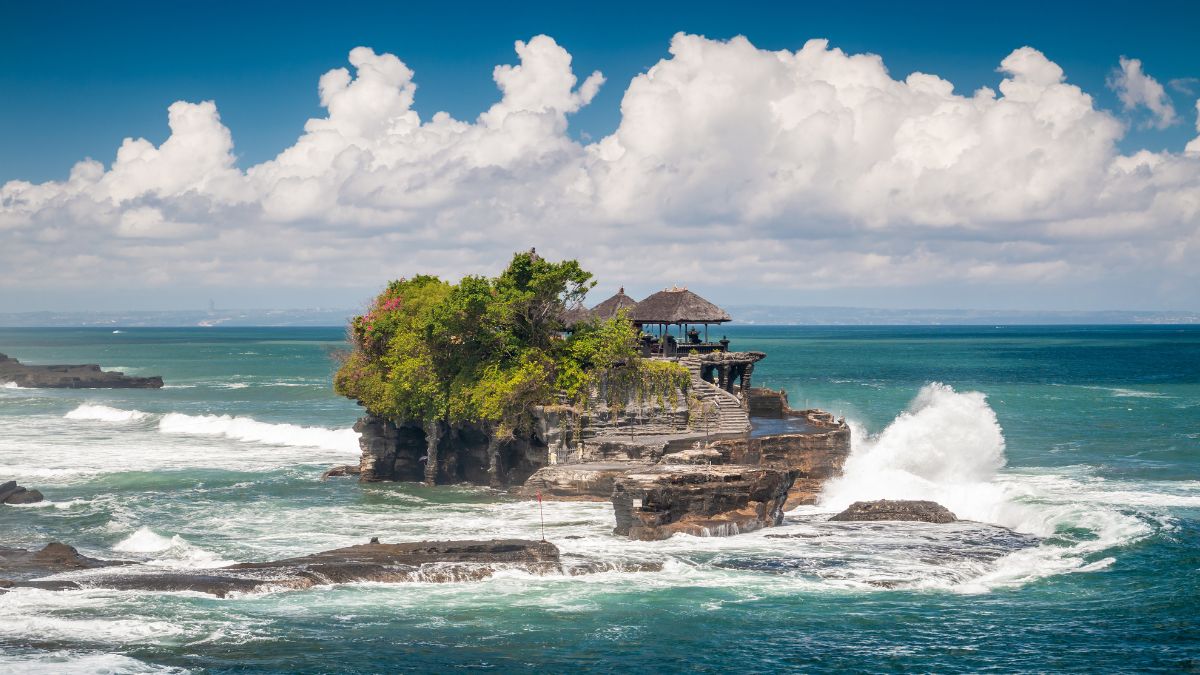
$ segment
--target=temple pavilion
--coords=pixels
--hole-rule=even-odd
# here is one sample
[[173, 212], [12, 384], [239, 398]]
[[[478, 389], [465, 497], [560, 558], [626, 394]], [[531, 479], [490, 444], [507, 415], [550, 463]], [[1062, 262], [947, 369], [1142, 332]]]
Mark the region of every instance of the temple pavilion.
[[[730, 315], [724, 310], [685, 288], [674, 287], [657, 292], [637, 303], [630, 312], [629, 317], [636, 327], [646, 333], [656, 332], [662, 344], [664, 354], [671, 355], [674, 350], [666, 351], [670, 346], [699, 353], [728, 350], [728, 341], [715, 343], [709, 342], [709, 324], [720, 324], [731, 321]], [[698, 330], [703, 326], [703, 336]], [[678, 338], [673, 334], [673, 329], [678, 333]]]
[[592, 319], [606, 320], [624, 313], [639, 331], [643, 354], [652, 357], [672, 359], [689, 358], [695, 361], [696, 374], [703, 380], [742, 398], [749, 385], [754, 363], [766, 355], [759, 352], [734, 353], [729, 350], [729, 340], [725, 338], [715, 341], [710, 340], [709, 327], [733, 320], [726, 311], [684, 287], [673, 286], [648, 296], [640, 302], [626, 294], [623, 287], [614, 295], [590, 309], [579, 307], [569, 310], [562, 318], [568, 328], [581, 321]]

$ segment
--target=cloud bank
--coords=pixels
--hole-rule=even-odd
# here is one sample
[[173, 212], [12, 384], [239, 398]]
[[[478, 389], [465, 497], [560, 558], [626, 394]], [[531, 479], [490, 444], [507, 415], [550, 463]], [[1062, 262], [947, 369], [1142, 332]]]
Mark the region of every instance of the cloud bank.
[[[1193, 258], [1200, 250], [1200, 137], [1181, 152], [1118, 152], [1124, 126], [1035, 48], [1017, 48], [998, 65], [997, 86], [965, 94], [932, 73], [894, 78], [877, 55], [847, 53], [814, 39], [797, 51], [761, 51], [743, 37], [722, 41], [678, 33], [666, 57], [627, 84], [616, 132], [591, 144], [579, 143], [568, 134], [569, 116], [590, 102], [605, 81], [598, 71], [579, 81], [570, 54], [547, 35], [516, 43], [517, 63], [494, 68], [499, 100], [471, 122], [441, 112], [423, 120], [414, 109], [416, 75], [396, 56], [359, 47], [349, 53], [349, 66], [324, 73], [317, 86], [326, 117], [309, 120], [297, 141], [269, 161], [239, 170], [232, 136], [213, 102], [176, 102], [167, 110], [171, 135], [160, 145], [127, 138], [108, 167], [89, 158], [75, 165], [66, 181], [36, 184], [17, 180], [0, 186], [0, 289], [128, 287], [374, 286], [389, 278], [424, 271], [453, 276], [492, 269], [516, 249], [533, 245], [553, 257], [577, 257], [611, 284], [635, 278], [653, 284], [704, 280], [736, 288], [811, 290], [969, 284], [1089, 284], [1114, 277], [1143, 277], [1176, 291], [1198, 285]], [[1146, 106], [1160, 125], [1175, 120], [1168, 97], [1136, 59], [1122, 59], [1116, 86], [1125, 106]]]

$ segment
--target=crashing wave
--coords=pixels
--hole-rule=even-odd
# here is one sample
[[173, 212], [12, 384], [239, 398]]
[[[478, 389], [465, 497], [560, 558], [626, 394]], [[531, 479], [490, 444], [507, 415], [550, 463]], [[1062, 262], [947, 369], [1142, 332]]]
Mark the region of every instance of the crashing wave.
[[[1102, 552], [1145, 536], [1152, 530], [1146, 523], [1107, 504], [1078, 500], [1081, 484], [1070, 480], [1048, 481], [1039, 476], [1000, 471], [1005, 467], [1005, 439], [994, 412], [981, 392], [957, 392], [948, 385], [935, 383], [924, 386], [909, 407], [876, 436], [868, 435], [857, 424], [853, 430], [855, 442], [842, 476], [827, 483], [819, 505], [830, 510], [841, 510], [854, 501], [882, 499], [928, 499], [944, 505], [962, 519], [987, 523], [1042, 537], [1055, 537], [1036, 547], [1012, 553], [997, 561], [988, 572], [960, 589], [979, 590], [1074, 571], [1089, 571], [1107, 566], [1111, 559], [1093, 559]], [[1054, 535], [1079, 529], [1089, 531], [1088, 537], [1073, 538]]]

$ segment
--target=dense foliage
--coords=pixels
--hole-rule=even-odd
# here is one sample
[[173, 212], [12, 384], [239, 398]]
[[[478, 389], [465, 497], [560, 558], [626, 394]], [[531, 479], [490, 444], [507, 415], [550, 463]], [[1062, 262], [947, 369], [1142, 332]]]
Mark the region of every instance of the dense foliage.
[[621, 403], [631, 397], [664, 396], [687, 385], [687, 371], [674, 364], [640, 358], [635, 330], [625, 317], [579, 323], [570, 335], [563, 337], [561, 319], [567, 306], [579, 305], [594, 282], [576, 261], [548, 262], [532, 251], [517, 254], [499, 277], [466, 276], [456, 285], [425, 275], [391, 282], [373, 303], [367, 314], [353, 318], [349, 330], [353, 348], [334, 378], [336, 392], [359, 401], [374, 413], [398, 420], [487, 422], [503, 437], [529, 424], [532, 406], [560, 401], [579, 403], [598, 392]]

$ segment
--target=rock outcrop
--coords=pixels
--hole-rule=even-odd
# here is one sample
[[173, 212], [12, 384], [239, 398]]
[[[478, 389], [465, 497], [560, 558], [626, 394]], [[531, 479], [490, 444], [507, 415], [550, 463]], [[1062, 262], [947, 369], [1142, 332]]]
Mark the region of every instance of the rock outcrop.
[[615, 534], [639, 540], [662, 540], [678, 532], [698, 536], [726, 536], [778, 525], [782, 520], [784, 503], [793, 481], [792, 472], [773, 468], [736, 465], [714, 466], [680, 465], [658, 465], [629, 473], [616, 479], [612, 498], [616, 520]]
[[844, 511], [829, 519], [833, 521], [910, 521], [934, 523], [949, 523], [957, 521], [957, 517], [943, 506], [932, 501], [916, 500], [880, 500], [867, 502], [863, 501], [855, 502]]
[[30, 388], [161, 388], [164, 382], [160, 376], [146, 377], [129, 376], [117, 371], [103, 371], [97, 364], [75, 365], [27, 365], [0, 353], [0, 383], [13, 382], [19, 387]]
[[[125, 561], [103, 561], [82, 556], [73, 548], [56, 542], [37, 552], [0, 548], [0, 588], [33, 587], [54, 590], [88, 588], [158, 591], [195, 591], [223, 597], [236, 592], [245, 593], [364, 581], [385, 582], [455, 582], [487, 579], [500, 570], [517, 569], [536, 574], [585, 574], [606, 571], [657, 571], [662, 566], [652, 563], [613, 564], [584, 561], [564, 565], [556, 546], [546, 541], [511, 540], [417, 542], [393, 544], [373, 542], [285, 560], [239, 564], [200, 571], [146, 570]], [[47, 575], [126, 564], [122, 569], [39, 580]]]
[[26, 488], [18, 485], [15, 481], [8, 481], [0, 485], [0, 504], [9, 504], [14, 505], [35, 503], [43, 501], [44, 497], [42, 493], [36, 489], [32, 490]]
[[526, 498], [535, 498], [540, 494], [543, 499], [550, 501], [586, 501], [607, 502], [611, 500], [616, 479], [636, 470], [648, 468], [648, 464], [625, 462], [595, 462], [582, 464], [560, 464], [541, 468], [525, 482], [517, 492], [518, 496]]
[[498, 487], [522, 483], [537, 470], [548, 463], [549, 450], [545, 439], [536, 429], [528, 435], [499, 443], [485, 426], [471, 423], [448, 425], [441, 423], [420, 424], [415, 422], [399, 424], [369, 413], [358, 420], [353, 428], [361, 434], [359, 442], [361, 451], [359, 480], [363, 482], [388, 481], [422, 481], [428, 484], [451, 484], [464, 482]]
[[827, 412], [813, 411], [791, 411], [792, 415], [801, 417], [808, 430], [802, 433], [788, 433], [717, 440], [709, 445], [724, 457], [723, 463], [755, 465], [789, 470], [795, 473], [796, 478], [784, 509], [790, 509], [800, 505], [814, 504], [825, 482], [829, 479], [840, 475], [851, 450], [851, 432], [844, 420], [836, 420]]
[[0, 546], [0, 588], [18, 585], [33, 585], [20, 582], [63, 572], [130, 564], [124, 561], [108, 561], [82, 556], [74, 547], [58, 542], [52, 542], [37, 551]]

